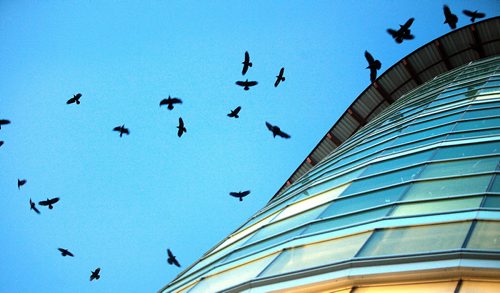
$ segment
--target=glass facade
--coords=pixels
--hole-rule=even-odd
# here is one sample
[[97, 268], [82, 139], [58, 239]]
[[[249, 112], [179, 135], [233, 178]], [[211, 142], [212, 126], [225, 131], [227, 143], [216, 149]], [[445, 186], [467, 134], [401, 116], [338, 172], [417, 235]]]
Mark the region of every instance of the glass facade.
[[[363, 267], [370, 267], [369, 263], [385, 259], [384, 266], [396, 260], [397, 264], [404, 263], [404, 259], [418, 260], [460, 252], [474, 254], [496, 254], [499, 260], [500, 247], [500, 57], [493, 57], [468, 64], [438, 76], [400, 98], [272, 201], [246, 223], [174, 280], [164, 292], [208, 292], [223, 291], [257, 281], [280, 282], [292, 274], [324, 270], [332, 272], [346, 264], [358, 264]], [[353, 286], [351, 290], [333, 287], [329, 292], [402, 292], [483, 292], [470, 289], [476, 282], [480, 288], [500, 290], [499, 282], [447, 281], [422, 284], [405, 284], [381, 286]]]

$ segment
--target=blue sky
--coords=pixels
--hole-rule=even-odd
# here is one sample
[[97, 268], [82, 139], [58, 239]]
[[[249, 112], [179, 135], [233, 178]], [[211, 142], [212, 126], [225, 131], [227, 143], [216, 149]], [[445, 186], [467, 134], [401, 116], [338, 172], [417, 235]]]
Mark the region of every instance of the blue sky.
[[[484, 11], [490, 17], [499, 15], [499, 1], [121, 1], [0, 1], [0, 118], [13, 122], [0, 130], [0, 137], [5, 143], [0, 149], [0, 192], [3, 208], [0, 218], [0, 292], [155, 292], [182, 271], [166, 263], [166, 249], [171, 248], [185, 268], [239, 226], [270, 199], [356, 97], [369, 85], [369, 71], [363, 54], [366, 49], [382, 62], [382, 71], [422, 45], [450, 31], [444, 20], [442, 6], [446, 3], [459, 18], [458, 27], [470, 24], [461, 9]], [[386, 28], [396, 28], [410, 17], [416, 17], [412, 29], [416, 39], [397, 45], [386, 32]], [[41, 216], [29, 210], [29, 198], [37, 202], [49, 197], [61, 197], [52, 211], [40, 206]], [[273, 138], [264, 121], [278, 125], [293, 137], [288, 140]], [[159, 101], [169, 95], [181, 98], [184, 102], [171, 111], [159, 107]], [[241, 69], [245, 50], [249, 52], [254, 65], [242, 78]], [[259, 81], [258, 85], [247, 92], [233, 82], [247, 79]], [[252, 190], [243, 203], [229, 196], [229, 191]], [[184, 119], [188, 132], [179, 139], [176, 134], [179, 116]], [[112, 128], [123, 124], [130, 129], [131, 135], [121, 138]], [[275, 89], [274, 80], [282, 66], [287, 80]], [[81, 105], [66, 105], [66, 101], [78, 92], [82, 93]], [[89, 282], [90, 271], [101, 266], [101, 280]], [[225, 115], [237, 106], [242, 106], [239, 119], [230, 119]], [[75, 258], [61, 257], [57, 247], [67, 248], [75, 254]], [[27, 178], [27, 184], [18, 191], [17, 178]]]

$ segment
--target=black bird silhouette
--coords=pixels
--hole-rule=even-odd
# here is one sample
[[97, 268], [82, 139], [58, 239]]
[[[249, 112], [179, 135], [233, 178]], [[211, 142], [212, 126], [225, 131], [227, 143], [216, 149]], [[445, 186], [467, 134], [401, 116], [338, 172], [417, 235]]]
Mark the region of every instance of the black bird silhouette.
[[410, 18], [404, 25], [400, 25], [400, 26], [399, 30], [387, 29], [387, 31], [395, 40], [398, 44], [402, 43], [404, 39], [405, 40], [409, 40], [414, 39], [414, 35], [411, 34], [410, 26], [411, 26], [414, 20], [414, 18]]
[[74, 257], [74, 256], [69, 250], [62, 248], [58, 248], [58, 249], [61, 253], [61, 254], [63, 257], [68, 256]]
[[378, 71], [381, 67], [381, 63], [379, 60], [375, 60], [371, 54], [367, 51], [365, 51], [365, 57], [368, 62], [368, 66], [365, 68], [370, 69], [370, 78], [371, 82], [374, 82], [376, 78], [377, 74], [377, 69]]
[[242, 75], [245, 75], [249, 67], [252, 67], [252, 62], [251, 64], [249, 54], [246, 50], [245, 54], [245, 58], [243, 62], [241, 63], [243, 64]]
[[57, 203], [59, 200], [59, 199], [57, 196], [56, 198], [48, 199], [44, 201], [40, 201], [39, 204], [39, 205], [44, 206], [48, 206], [49, 209], [53, 209], [53, 204]]
[[238, 192], [231, 192], [229, 193], [231, 196], [239, 198], [239, 201], [243, 201], [243, 197], [248, 196], [246, 195], [250, 194], [250, 190], [246, 190], [248, 191]]
[[171, 98], [170, 94], [167, 99], [165, 99], [161, 100], [160, 104], [160, 108], [163, 105], [169, 105], [166, 107], [170, 110], [172, 110], [174, 108], [174, 104], [181, 104], [182, 102], [182, 100], [178, 98]]
[[245, 80], [247, 81], [236, 81], [236, 84], [240, 86], [244, 87], [244, 90], [249, 90], [249, 88], [258, 84], [258, 82], [256, 81], [248, 81], [248, 79]]
[[487, 14], [483, 13], [477, 11], [463, 10], [463, 14], [464, 14], [469, 17], [470, 17], [471, 22], [475, 22], [475, 20], [480, 18], [484, 18], [486, 15]]
[[281, 130], [278, 126], [274, 126], [267, 122], [265, 122], [268, 129], [273, 133], [273, 137], [276, 137], [277, 135], [287, 139], [291, 137], [291, 136], [286, 133], [282, 131]]
[[27, 181], [26, 179], [18, 179], [17, 182], [18, 189], [20, 189], [20, 187], [24, 185]]
[[0, 141], [0, 145], [1, 147], [4, 143], [4, 141]]
[[1, 130], [1, 126], [4, 125], [10, 124], [10, 121], [5, 119], [0, 119], [0, 128]]
[[170, 265], [176, 265], [177, 267], [181, 267], [181, 266], [177, 260], [175, 255], [172, 253], [170, 249], [167, 249], [168, 258], [167, 261]]
[[445, 17], [445, 22], [444, 20], [445, 25], [447, 22], [451, 29], [455, 29], [458, 21], [458, 17], [454, 14], [451, 12], [450, 8], [446, 5], [444, 5], [443, 8], [444, 13]]
[[177, 126], [178, 130], [178, 134], [177, 132], [178, 137], [181, 137], [184, 132], [187, 132], [187, 130], [184, 125], [184, 123], [181, 117], [179, 119], [179, 125]]
[[239, 118], [238, 113], [240, 112], [241, 108], [241, 106], [239, 106], [237, 107], [228, 114], [226, 115], [229, 117]]
[[99, 267], [94, 270], [96, 271], [91, 271], [90, 281], [93, 281], [94, 279], [97, 280], [101, 277], [100, 276], [99, 274], [101, 269]]
[[81, 93], [78, 93], [75, 95], [66, 102], [68, 104], [76, 103], [78, 106], [80, 103], [79, 99], [80, 99], [82, 95]]
[[117, 131], [120, 132], [120, 136], [121, 138], [123, 134], [125, 134], [129, 135], [129, 129], [124, 127], [124, 125], [120, 126], [118, 126], [114, 128], [113, 127], [113, 131]]
[[30, 209], [33, 210], [38, 214], [40, 214], [40, 212], [36, 207], [36, 206], [35, 202], [33, 202], [30, 197]]
[[284, 68], [283, 66], [280, 70], [279, 75], [275, 77], [277, 78], [274, 84], [275, 87], [277, 87], [281, 81], [285, 82], [285, 77], [283, 76], [284, 72]]

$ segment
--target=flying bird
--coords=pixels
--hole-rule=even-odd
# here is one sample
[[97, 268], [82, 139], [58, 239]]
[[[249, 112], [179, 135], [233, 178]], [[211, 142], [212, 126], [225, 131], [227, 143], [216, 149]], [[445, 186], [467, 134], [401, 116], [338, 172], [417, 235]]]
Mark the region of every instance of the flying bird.
[[170, 249], [167, 249], [168, 258], [167, 260], [168, 264], [178, 266], [176, 267], [181, 267], [181, 266], [177, 260], [175, 255], [172, 253]]
[[397, 31], [392, 29], [387, 29], [387, 31], [395, 40], [398, 44], [402, 43], [404, 39], [405, 40], [409, 40], [414, 39], [414, 35], [411, 34], [410, 26], [411, 26], [414, 20], [414, 18], [410, 18], [404, 25], [400, 25], [400, 27]]
[[229, 117], [239, 118], [238, 113], [240, 112], [241, 108], [241, 106], [239, 106], [237, 107], [228, 114], [226, 115]]
[[274, 84], [275, 88], [276, 87], [278, 86], [280, 82], [285, 81], [285, 77], [283, 76], [284, 72], [284, 68], [283, 66], [280, 70], [279, 75], [275, 77], [277, 78]]
[[66, 102], [68, 104], [76, 103], [78, 105], [80, 104], [80, 100], [78, 99], [80, 99], [82, 95], [81, 93], [78, 93], [75, 95]]
[[18, 189], [20, 189], [20, 187], [24, 185], [27, 181], [26, 179], [18, 179], [17, 182]]
[[94, 279], [97, 280], [101, 277], [100, 276], [99, 274], [101, 269], [99, 267], [94, 270], [96, 271], [91, 271], [90, 281], [93, 281]]
[[187, 132], [187, 130], [184, 125], [184, 123], [181, 117], [179, 119], [179, 125], [177, 126], [178, 130], [178, 134], [177, 132], [178, 137], [181, 137], [184, 132]]
[[36, 207], [36, 206], [35, 202], [33, 202], [30, 197], [30, 209], [33, 210], [38, 214], [40, 214], [40, 212]]
[[123, 134], [125, 134], [129, 135], [129, 129], [124, 127], [124, 125], [120, 126], [118, 126], [114, 128], [113, 127], [113, 131], [117, 131], [120, 132], [120, 136], [121, 138]]
[[74, 256], [69, 250], [62, 248], [58, 248], [58, 249], [61, 253], [61, 254], [63, 257], [68, 256], [74, 257]]
[[231, 192], [229, 193], [231, 196], [239, 198], [239, 201], [243, 201], [243, 197], [248, 196], [246, 195], [250, 194], [250, 190], [246, 190], [248, 191], [238, 192]]
[[4, 141], [0, 141], [0, 145], [1, 147], [4, 143]]
[[463, 14], [464, 14], [469, 17], [470, 17], [471, 22], [475, 22], [476, 19], [483, 18], [486, 16], [485, 13], [482, 13], [477, 11], [463, 10]]
[[161, 100], [160, 105], [159, 103], [160, 107], [163, 105], [169, 105], [166, 107], [170, 110], [172, 110], [174, 108], [174, 104], [182, 104], [182, 100], [178, 98], [171, 98], [170, 94], [167, 99], [165, 99]]
[[378, 71], [381, 67], [381, 63], [379, 60], [375, 60], [371, 54], [367, 51], [365, 49], [365, 57], [368, 62], [368, 66], [365, 68], [370, 69], [370, 78], [371, 82], [374, 82], [376, 78], [377, 74], [377, 69]]
[[242, 75], [245, 75], [249, 67], [252, 67], [252, 62], [251, 64], [249, 54], [246, 50], [245, 54], [245, 58], [243, 62], [241, 63], [243, 64]]
[[249, 88], [258, 84], [258, 82], [256, 81], [248, 81], [248, 79], [245, 80], [247, 81], [236, 81], [236, 84], [240, 86], [244, 87], [244, 90], [249, 90]]
[[447, 22], [451, 29], [455, 29], [458, 21], [458, 17], [454, 14], [451, 12], [450, 8], [446, 5], [444, 5], [443, 8], [444, 13], [445, 17], [445, 22], [444, 20], [445, 25]]
[[267, 122], [265, 122], [268, 129], [273, 133], [273, 137], [276, 137], [277, 135], [284, 138], [290, 138], [291, 136], [286, 133], [282, 131], [281, 130], [278, 126], [274, 126]]
[[59, 199], [57, 196], [56, 198], [48, 199], [44, 201], [41, 201], [40, 200], [39, 205], [44, 206], [48, 206], [49, 209], [53, 209], [53, 205], [59, 201]]
[[10, 121], [5, 119], [0, 119], [0, 128], [1, 130], [1, 126], [4, 125], [10, 124]]

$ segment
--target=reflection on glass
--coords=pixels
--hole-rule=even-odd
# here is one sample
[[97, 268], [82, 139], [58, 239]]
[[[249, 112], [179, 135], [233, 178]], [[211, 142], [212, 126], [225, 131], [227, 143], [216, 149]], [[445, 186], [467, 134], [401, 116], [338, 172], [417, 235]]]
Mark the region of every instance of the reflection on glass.
[[[404, 133], [407, 133], [415, 131], [426, 128], [444, 124], [453, 121], [458, 120], [462, 115], [461, 111], [460, 113], [449, 115], [442, 117], [429, 120], [428, 121], [428, 117], [424, 117], [427, 121], [419, 123], [418, 118], [414, 125], [413, 124], [407, 127], [404, 131]], [[463, 108], [460, 110], [462, 111], [465, 109]], [[424, 119], [419, 119], [422, 120]]]
[[500, 222], [496, 221], [477, 221], [476, 225], [469, 241], [466, 247], [470, 249], [489, 250], [500, 250]]
[[478, 130], [463, 132], [452, 132], [447, 138], [447, 140], [460, 139], [478, 137], [487, 136], [500, 135], [500, 127], [498, 128], [482, 130]]
[[396, 140], [395, 145], [399, 145], [405, 143], [412, 142], [421, 139], [427, 138], [433, 136], [447, 133], [451, 131], [454, 125], [453, 123], [429, 129], [423, 131], [401, 136]]
[[500, 208], [500, 196], [490, 195], [488, 195], [485, 200], [483, 207], [490, 208]]
[[472, 281], [464, 280], [461, 285], [460, 288], [460, 293], [485, 293], [500, 292], [500, 282], [494, 282]]
[[386, 173], [381, 175], [377, 175], [367, 178], [358, 180], [353, 182], [346, 190], [341, 196], [342, 197], [352, 194], [370, 190], [372, 189], [379, 188], [399, 183], [403, 183], [407, 181], [415, 179], [422, 166], [417, 166], [393, 172]]
[[471, 224], [470, 222], [460, 222], [458, 223], [452, 223], [423, 226], [419, 226], [380, 230], [376, 231], [373, 236], [365, 246], [359, 255], [364, 257], [373, 256], [424, 253], [434, 251], [460, 249]]
[[456, 126], [454, 130], [454, 131], [458, 131], [476, 129], [491, 128], [500, 126], [500, 118], [483, 118], [483, 119], [464, 121], [459, 122]]
[[500, 161], [500, 157], [490, 157], [486, 158], [481, 158], [465, 160], [461, 160], [448, 162], [434, 163], [427, 165], [421, 173], [419, 179], [425, 178], [429, 178], [451, 176], [455, 176], [485, 172], [494, 171], [497, 165]]
[[360, 234], [341, 238], [294, 248], [288, 249], [282, 252], [274, 262], [263, 272], [262, 276], [269, 276], [302, 270], [308, 268], [326, 265], [345, 260], [351, 259], [356, 253], [371, 233]]
[[500, 175], [496, 175], [492, 184], [489, 191], [492, 192], [500, 193]]
[[392, 206], [387, 206], [385, 207], [379, 208], [361, 212], [333, 218], [315, 222], [311, 224], [306, 228], [302, 234], [304, 235], [327, 230], [332, 230], [341, 227], [350, 225], [354, 225], [362, 222], [374, 220], [379, 219], [386, 216]]
[[427, 161], [431, 156], [434, 150], [425, 151], [403, 156], [394, 158], [376, 163], [370, 165], [367, 169], [362, 175], [366, 176], [374, 174], [381, 172], [388, 171], [411, 165], [422, 163]]
[[457, 210], [479, 208], [480, 205], [483, 198], [482, 196], [478, 197], [464, 198], [433, 201], [421, 202], [415, 203], [401, 204], [396, 207], [392, 212], [391, 216], [407, 216], [424, 214], [431, 213], [442, 213]]
[[461, 195], [482, 193], [485, 192], [488, 185], [491, 179], [492, 175], [484, 175], [480, 176], [463, 177], [448, 179], [443, 179], [413, 183], [404, 197], [404, 201], [423, 199], [438, 198], [448, 196], [457, 196]]
[[499, 116], [500, 114], [500, 108], [487, 108], [489, 109], [484, 109], [471, 111], [467, 111], [464, 115], [463, 119], [480, 118], [486, 117]]
[[433, 159], [436, 160], [467, 157], [492, 154], [496, 154], [500, 152], [500, 141], [495, 141], [493, 142], [479, 143], [462, 145], [440, 148], [436, 154]]
[[454, 292], [458, 282], [456, 281], [452, 281], [448, 282], [429, 282], [418, 284], [405, 284], [389, 285], [385, 285], [369, 287], [362, 287], [356, 288], [355, 293], [402, 293], [400, 292], [409, 293], [423, 293], [421, 292], [430, 293], [437, 293]]
[[236, 285], [242, 282], [250, 280], [258, 275], [260, 271], [266, 267], [272, 260], [275, 256], [275, 254], [268, 256], [260, 259], [237, 267], [206, 278], [201, 281], [189, 291], [190, 293], [195, 292], [214, 292], [228, 288]]

